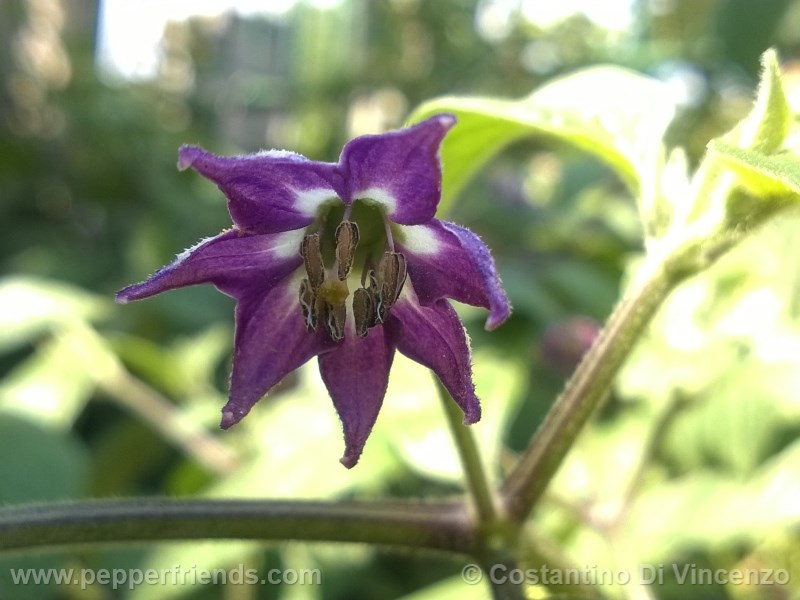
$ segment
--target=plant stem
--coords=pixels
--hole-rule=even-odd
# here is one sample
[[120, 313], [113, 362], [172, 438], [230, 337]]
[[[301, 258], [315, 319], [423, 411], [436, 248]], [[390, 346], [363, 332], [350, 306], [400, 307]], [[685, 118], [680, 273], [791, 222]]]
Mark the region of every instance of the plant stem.
[[136, 499], [84, 501], [65, 503], [0, 507], [0, 552], [92, 545], [107, 543], [169, 541], [199, 539], [293, 540], [364, 543], [407, 548], [441, 550], [464, 554], [474, 554], [478, 548], [467, 511], [462, 503], [449, 502], [403, 503], [259, 501], [195, 499], [140, 498]]
[[506, 522], [502, 520], [495, 496], [489, 484], [485, 469], [472, 430], [462, 422], [463, 414], [441, 383], [437, 382], [437, 386], [452, 436], [464, 470], [467, 486], [475, 511], [476, 522], [473, 526], [477, 537], [478, 552], [475, 556], [479, 558], [484, 572], [489, 576], [488, 583], [491, 589], [493, 600], [525, 600], [524, 587], [506, 577], [501, 583], [490, 578], [494, 568], [501, 566], [505, 568], [504, 573], [514, 572], [518, 568], [513, 553], [516, 546], [516, 532], [506, 526]]
[[496, 500], [490, 487], [477, 445], [474, 438], [472, 430], [462, 422], [463, 415], [450, 395], [441, 384], [437, 382], [439, 393], [456, 448], [464, 470], [468, 490], [476, 511], [479, 526], [490, 526], [497, 521], [499, 513]]
[[561, 395], [557, 398], [530, 444], [502, 486], [501, 494], [508, 517], [518, 523], [525, 520], [553, 477], [587, 420], [606, 395], [613, 380], [647, 325], [671, 290], [689, 273], [668, 269], [665, 263], [652, 259], [643, 266], [642, 275], [615, 308], [605, 327], [570, 379]]

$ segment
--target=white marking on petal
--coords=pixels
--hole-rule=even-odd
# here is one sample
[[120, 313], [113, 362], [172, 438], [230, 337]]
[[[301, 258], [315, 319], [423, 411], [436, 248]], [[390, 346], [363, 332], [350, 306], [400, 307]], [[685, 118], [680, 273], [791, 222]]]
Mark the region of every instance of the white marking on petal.
[[295, 205], [298, 211], [309, 217], [316, 217], [319, 208], [323, 203], [333, 200], [337, 198], [335, 191], [328, 188], [313, 188], [315, 189], [303, 190], [291, 189], [296, 195], [296, 201]]
[[400, 225], [394, 224], [393, 226], [399, 230], [401, 236], [398, 236], [400, 243], [416, 254], [425, 255], [431, 255], [438, 254], [441, 249], [441, 243], [432, 229], [424, 225]]
[[285, 232], [276, 235], [275, 243], [271, 250], [276, 258], [283, 259], [299, 256], [301, 242], [305, 234], [305, 229], [298, 229]]
[[397, 203], [397, 199], [387, 191], [381, 188], [372, 187], [362, 191], [353, 195], [354, 200], [360, 200], [369, 199], [383, 205], [387, 214], [391, 215], [395, 210]]

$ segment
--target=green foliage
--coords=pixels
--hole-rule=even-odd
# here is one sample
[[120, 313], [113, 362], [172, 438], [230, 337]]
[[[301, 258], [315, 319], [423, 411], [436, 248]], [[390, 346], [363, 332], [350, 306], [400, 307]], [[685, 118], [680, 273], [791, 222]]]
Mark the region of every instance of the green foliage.
[[508, 145], [524, 137], [537, 136], [564, 142], [592, 154], [609, 165], [636, 196], [650, 196], [655, 166], [661, 151], [661, 140], [675, 110], [663, 84], [634, 72], [616, 67], [604, 66], [590, 68], [549, 82], [521, 100], [504, 100], [493, 98], [443, 98], [424, 103], [408, 118], [411, 123], [441, 112], [454, 113], [459, 119], [459, 124], [443, 143], [441, 154], [445, 170], [443, 185], [442, 209], [446, 211], [453, 200], [474, 175]]
[[[781, 299], [797, 295], [795, 285], [787, 285], [785, 275], [798, 273], [791, 254], [782, 254], [799, 222], [793, 218], [743, 244], [717, 268], [678, 289], [625, 370], [617, 389], [621, 403], [609, 417], [589, 426], [551, 487], [552, 502], [537, 520], [577, 563], [635, 571], [639, 564], [675, 563], [688, 553], [702, 551], [720, 567], [735, 567], [719, 550], [743, 543], [754, 544], [764, 537], [800, 524], [800, 513], [789, 499], [797, 494], [797, 443], [790, 443], [800, 431], [796, 384], [788, 381], [797, 363], [785, 353], [799, 346], [797, 317], [780, 313]], [[753, 110], [727, 134], [711, 142], [704, 162], [691, 177], [681, 148], [667, 154], [661, 142], [672, 112], [643, 110], [642, 98], [659, 84], [638, 76], [597, 67], [548, 84], [523, 101], [445, 98], [422, 105], [412, 121], [440, 111], [455, 112], [464, 126], [462, 136], [449, 138], [442, 151], [443, 159], [461, 167], [449, 170], [449, 185], [458, 191], [506, 145], [527, 135], [555, 138], [589, 152], [606, 162], [639, 199], [651, 260], [675, 261], [691, 273], [705, 268], [745, 233], [800, 199], [797, 174], [798, 155], [784, 145], [791, 134], [792, 119], [774, 51], [764, 54], [762, 79]], [[606, 104], [601, 97], [596, 116], [590, 108], [582, 122], [577, 116], [595, 75], [610, 80], [621, 78]], [[624, 594], [621, 589], [606, 590], [613, 598]], [[634, 563], [626, 550], [636, 548]], [[542, 98], [552, 99], [545, 111]]]
[[729, 144], [722, 140], [715, 140], [709, 146], [710, 158], [718, 160], [737, 175], [742, 185], [750, 192], [757, 196], [766, 200], [780, 199], [800, 193], [800, 166], [796, 155], [788, 152], [775, 154], [767, 154]]
[[765, 154], [774, 153], [781, 148], [789, 132], [792, 117], [781, 79], [777, 53], [773, 50], [768, 50], [763, 55], [761, 60], [763, 69], [755, 104], [750, 114], [731, 131], [722, 138], [742, 148]]

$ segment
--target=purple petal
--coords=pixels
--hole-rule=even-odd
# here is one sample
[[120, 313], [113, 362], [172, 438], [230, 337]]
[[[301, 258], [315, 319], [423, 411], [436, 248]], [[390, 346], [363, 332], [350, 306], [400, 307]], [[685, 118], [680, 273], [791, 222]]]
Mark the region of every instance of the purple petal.
[[341, 461], [344, 466], [351, 468], [356, 465], [375, 422], [387, 389], [389, 372], [394, 354], [394, 348], [388, 341], [382, 327], [372, 328], [366, 338], [358, 338], [350, 327], [344, 339], [335, 350], [319, 357], [320, 372], [343, 424], [346, 449]]
[[347, 195], [343, 198], [347, 204], [355, 199], [370, 198], [382, 204], [391, 219], [399, 224], [413, 224], [424, 223], [433, 218], [441, 195], [441, 164], [439, 156], [439, 146], [446, 133], [456, 122], [455, 116], [443, 114], [432, 117], [412, 127], [379, 135], [366, 135], [354, 139], [345, 146], [340, 157], [340, 165], [347, 184]]
[[479, 401], [476, 396], [472, 379], [470, 347], [466, 333], [455, 311], [446, 300], [439, 300], [429, 306], [420, 306], [412, 295], [404, 291], [402, 299], [392, 307], [390, 320], [387, 324], [392, 339], [401, 353], [434, 371], [442, 383], [465, 414], [464, 424], [476, 423], [480, 418], [481, 412]]
[[511, 308], [488, 249], [478, 236], [469, 230], [454, 224], [433, 219], [429, 224], [406, 227], [401, 227], [397, 242], [400, 251], [406, 256], [408, 273], [421, 304], [428, 306], [442, 298], [450, 298], [471, 305], [484, 307], [490, 311], [485, 325], [488, 330], [496, 328], [509, 317]]
[[239, 422], [266, 393], [284, 377], [314, 356], [331, 349], [333, 345], [328, 335], [321, 329], [314, 333], [306, 332], [298, 297], [300, 276], [285, 279], [277, 286], [265, 293], [248, 294], [236, 304], [236, 327], [229, 399], [222, 411], [221, 428], [226, 429]]
[[179, 151], [178, 167], [182, 170], [190, 167], [217, 184], [227, 198], [229, 211], [233, 220], [240, 228], [257, 233], [272, 233], [305, 227], [314, 221], [320, 203], [342, 196], [343, 187], [335, 164], [311, 161], [301, 155], [284, 151], [266, 151], [255, 154], [233, 157], [220, 157], [195, 146], [182, 146]]
[[117, 293], [116, 300], [121, 303], [146, 298], [167, 290], [202, 283], [212, 283], [229, 295], [240, 298], [253, 288], [267, 289], [299, 267], [302, 262], [299, 251], [302, 232], [288, 232], [276, 234], [252, 235], [230, 230], [202, 242], [179, 255], [173, 263], [159, 270], [144, 282], [129, 286]]

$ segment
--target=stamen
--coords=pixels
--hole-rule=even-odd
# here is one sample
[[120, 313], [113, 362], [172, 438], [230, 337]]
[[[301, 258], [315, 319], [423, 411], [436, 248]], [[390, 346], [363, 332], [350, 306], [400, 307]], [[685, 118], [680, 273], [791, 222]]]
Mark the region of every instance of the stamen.
[[348, 221], [343, 221], [337, 228], [335, 233], [336, 249], [335, 253], [336, 259], [337, 275], [339, 280], [345, 280], [351, 270], [356, 249], [360, 238], [359, 229], [356, 223]]
[[343, 303], [335, 305], [326, 304], [325, 310], [326, 316], [325, 325], [328, 332], [334, 342], [341, 341], [344, 337], [344, 332], [346, 316], [346, 305]]
[[364, 338], [368, 334], [368, 330], [375, 325], [375, 301], [373, 296], [368, 289], [360, 288], [354, 292], [353, 301], [353, 310], [356, 333], [360, 338]]
[[321, 285], [324, 280], [325, 271], [320, 248], [320, 239], [318, 234], [311, 234], [304, 237], [302, 242], [300, 251], [308, 277], [308, 282], [315, 291]]
[[406, 262], [404, 255], [400, 253], [385, 252], [379, 265], [379, 271], [374, 285], [377, 289], [376, 318], [377, 323], [383, 323], [389, 311], [396, 301], [402, 290], [407, 275]]
[[[360, 240], [359, 226], [349, 219], [353, 208], [352, 204], [345, 208], [344, 215], [334, 234], [334, 260], [331, 268], [326, 270], [321, 251], [321, 234], [326, 225], [325, 218], [319, 223], [317, 232], [305, 235], [300, 250], [307, 276], [300, 284], [299, 297], [305, 328], [310, 332], [316, 331], [321, 324], [333, 342], [344, 340], [347, 318], [348, 278], [352, 270]], [[384, 323], [388, 317], [389, 312], [401, 293], [407, 276], [407, 267], [405, 255], [395, 251], [390, 221], [384, 218], [385, 240], [384, 250], [376, 267], [368, 252], [360, 277], [362, 287], [353, 293], [352, 306], [356, 334], [361, 338], [366, 337], [372, 327]]]
[[312, 287], [306, 278], [301, 281], [299, 298], [305, 324], [308, 332], [316, 331], [319, 315], [319, 308], [316, 296]]

